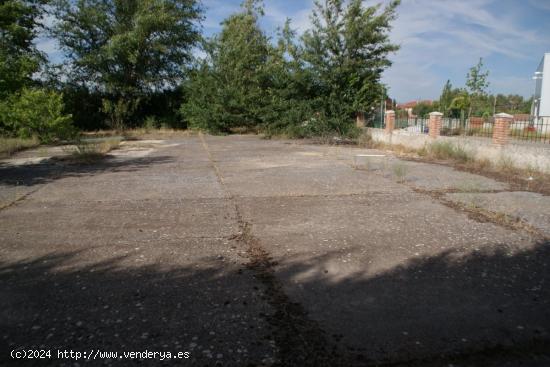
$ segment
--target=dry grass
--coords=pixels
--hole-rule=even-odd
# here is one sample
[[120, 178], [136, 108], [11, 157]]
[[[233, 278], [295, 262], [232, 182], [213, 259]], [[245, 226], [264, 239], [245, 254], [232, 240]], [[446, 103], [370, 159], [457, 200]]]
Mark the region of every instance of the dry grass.
[[465, 162], [473, 161], [474, 159], [473, 155], [461, 146], [448, 142], [434, 142], [425, 148], [425, 153], [427, 157], [435, 159], [452, 160], [464, 163]]
[[135, 140], [158, 139], [166, 139], [182, 137], [188, 137], [197, 134], [193, 131], [187, 130], [172, 129], [158, 128], [160, 129], [138, 128], [140, 129], [125, 130], [122, 134], [126, 140]]
[[71, 154], [65, 157], [61, 157], [60, 159], [68, 163], [79, 164], [87, 164], [94, 163], [105, 158], [108, 153], [113, 150], [118, 148], [121, 142], [121, 139], [113, 138], [98, 142], [83, 142], [76, 144], [76, 149], [71, 152]]
[[0, 158], [8, 157], [17, 152], [26, 149], [38, 146], [41, 142], [35, 137], [30, 139], [14, 138], [0, 138]]
[[83, 137], [90, 138], [117, 137], [122, 137], [126, 140], [167, 139], [172, 138], [192, 136], [196, 134], [195, 131], [178, 129], [154, 128], [138, 128], [134, 129], [130, 129], [122, 131], [112, 130], [100, 130], [92, 132], [87, 132], [83, 133]]

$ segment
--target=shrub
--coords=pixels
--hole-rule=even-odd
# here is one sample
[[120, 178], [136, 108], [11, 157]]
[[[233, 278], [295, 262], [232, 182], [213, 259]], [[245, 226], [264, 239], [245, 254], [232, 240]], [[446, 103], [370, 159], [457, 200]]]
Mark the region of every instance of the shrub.
[[63, 113], [63, 98], [62, 94], [42, 89], [23, 89], [20, 93], [11, 95], [7, 99], [0, 103], [0, 128], [3, 134], [9, 136], [23, 138], [29, 138], [36, 136], [42, 143], [49, 143], [59, 139], [65, 139], [73, 137], [75, 132], [71, 122], [71, 115], [67, 115]]

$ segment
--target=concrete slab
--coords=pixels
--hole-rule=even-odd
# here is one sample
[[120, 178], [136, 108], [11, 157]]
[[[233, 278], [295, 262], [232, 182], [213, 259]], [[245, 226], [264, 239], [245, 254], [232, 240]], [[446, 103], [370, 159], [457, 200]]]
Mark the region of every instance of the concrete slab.
[[[240, 199], [244, 214], [253, 224], [253, 231], [277, 263], [276, 273], [282, 280], [289, 295], [307, 307], [311, 317], [320, 322], [328, 333], [359, 354], [375, 360], [399, 360], [405, 351], [409, 358], [423, 358], [446, 348], [453, 349], [457, 343], [468, 348], [490, 344], [505, 333], [520, 338], [527, 333], [530, 337], [542, 324], [534, 317], [514, 313], [514, 319], [497, 314], [498, 302], [504, 302], [515, 311], [533, 309], [545, 313], [536, 302], [515, 301], [511, 296], [495, 301], [483, 298], [485, 294], [500, 292], [484, 288], [500, 287], [489, 282], [475, 283], [484, 277], [482, 264], [471, 270], [465, 264], [486, 258], [486, 265], [491, 266], [491, 255], [513, 258], [514, 254], [532, 250], [533, 245], [528, 236], [508, 231], [494, 225], [479, 223], [411, 192], [406, 196], [376, 194], [365, 196], [318, 198], [294, 198]], [[542, 262], [537, 268], [538, 276], [544, 277]], [[518, 324], [530, 331], [516, 334]], [[499, 277], [507, 269], [498, 267]], [[438, 269], [431, 274], [431, 266]], [[492, 329], [499, 323], [498, 331]]]
[[[0, 194], [10, 195], [17, 186], [29, 191], [28, 197], [0, 213], [0, 365], [14, 362], [7, 357], [11, 347], [117, 350], [190, 351], [192, 365], [331, 365], [380, 365], [391, 361], [404, 365], [509, 366], [517, 365], [546, 366], [550, 357], [535, 346], [550, 346], [550, 300], [547, 244], [537, 243], [525, 233], [511, 231], [494, 224], [476, 222], [427, 196], [413, 192], [410, 185], [432, 190], [463, 187], [490, 190], [505, 187], [498, 183], [438, 166], [408, 162], [405, 184], [398, 184], [391, 165], [380, 171], [354, 170], [352, 161], [357, 154], [379, 154], [374, 150], [263, 140], [253, 136], [212, 137], [208, 136], [131, 144], [129, 152], [90, 166], [62, 166], [45, 162], [17, 167], [0, 166]], [[250, 260], [250, 245], [258, 246], [267, 258], [263, 274]], [[72, 365], [76, 362], [54, 360], [49, 365]], [[530, 198], [525, 210], [530, 213], [537, 198]], [[143, 360], [142, 365], [159, 365], [159, 360]], [[288, 346], [286, 335], [298, 344]], [[489, 353], [498, 346], [499, 356]], [[108, 366], [115, 361], [101, 360]]]
[[473, 174], [466, 172], [458, 171], [448, 166], [430, 164], [426, 163], [406, 161], [395, 158], [389, 158], [384, 171], [384, 176], [390, 178], [402, 179], [408, 184], [421, 189], [428, 190], [456, 190], [468, 192], [499, 190], [507, 190], [509, 185], [489, 178]]
[[501, 192], [499, 193], [465, 193], [447, 194], [447, 198], [457, 202], [478, 207], [494, 212], [507, 214], [512, 217], [519, 218], [523, 220], [539, 230], [546, 235], [550, 237], [550, 197], [535, 193], [529, 192]]
[[[262, 299], [262, 290], [247, 271], [243, 270], [229, 250], [231, 244], [222, 240], [189, 239], [184, 241], [168, 242], [155, 246], [149, 243], [135, 242], [136, 249], [115, 246], [108, 248], [97, 247], [73, 252], [53, 252], [47, 248], [36, 248], [30, 257], [26, 250], [15, 249], [1, 259], [0, 316], [2, 321], [0, 362], [9, 363], [5, 350], [23, 346], [34, 349], [68, 350], [83, 352], [96, 351], [135, 351], [190, 352], [190, 359], [171, 360], [145, 359], [140, 364], [150, 366], [166, 363], [173, 364], [213, 365], [222, 361], [226, 365], [238, 366], [273, 360], [277, 347], [267, 338], [269, 325], [258, 315], [272, 312]], [[136, 360], [97, 358], [102, 365], [135, 365]], [[75, 360], [58, 360], [55, 356], [50, 360], [41, 360], [41, 365], [74, 365]]]

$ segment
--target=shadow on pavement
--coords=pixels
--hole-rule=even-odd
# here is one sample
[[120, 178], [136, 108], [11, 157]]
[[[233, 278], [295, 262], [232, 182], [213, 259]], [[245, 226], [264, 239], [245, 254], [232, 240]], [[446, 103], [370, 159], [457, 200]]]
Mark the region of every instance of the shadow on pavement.
[[121, 160], [109, 157], [102, 161], [91, 164], [63, 164], [50, 159], [39, 163], [20, 165], [16, 166], [10, 165], [0, 165], [0, 185], [23, 186], [32, 186], [51, 182], [65, 177], [91, 175], [104, 172], [130, 172], [137, 171], [147, 166], [152, 165], [172, 162], [174, 157], [166, 156], [133, 158]]
[[[301, 302], [327, 334], [327, 348], [335, 344], [346, 351], [347, 358], [340, 365], [449, 366], [518, 366], [543, 366], [549, 364], [550, 336], [550, 243], [540, 243], [532, 249], [514, 253], [505, 251], [479, 252], [464, 257], [449, 251], [436, 257], [419, 259], [370, 278], [361, 274], [339, 281], [331, 280], [324, 270], [324, 264], [333, 254], [306, 262], [296, 258], [286, 265], [278, 265], [275, 272], [293, 301]], [[80, 253], [65, 253], [17, 261], [1, 261], [0, 266], [0, 364], [10, 363], [9, 350], [17, 347], [83, 350], [98, 349], [109, 351], [121, 350], [190, 351], [195, 365], [269, 365], [264, 358], [273, 356], [269, 341], [277, 339], [277, 324], [269, 322], [272, 310], [266, 303], [262, 286], [244, 269], [208, 258], [182, 267], [168, 267], [162, 264], [139, 267], [131, 257], [121, 257], [91, 264], [81, 264]], [[301, 274], [310, 274], [297, 287], [291, 280]], [[317, 366], [315, 355], [311, 355], [305, 365]], [[143, 365], [159, 365], [159, 361], [144, 360]], [[50, 365], [60, 365], [60, 361], [52, 359]], [[36, 361], [37, 366], [49, 361]], [[126, 360], [123, 365], [134, 365]]]

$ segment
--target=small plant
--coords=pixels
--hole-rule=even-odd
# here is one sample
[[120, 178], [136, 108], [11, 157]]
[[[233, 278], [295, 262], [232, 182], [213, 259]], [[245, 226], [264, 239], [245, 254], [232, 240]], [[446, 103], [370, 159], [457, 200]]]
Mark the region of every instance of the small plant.
[[408, 169], [406, 165], [402, 163], [397, 163], [392, 166], [393, 173], [399, 183], [404, 183], [406, 179], [406, 176], [408, 172]]

